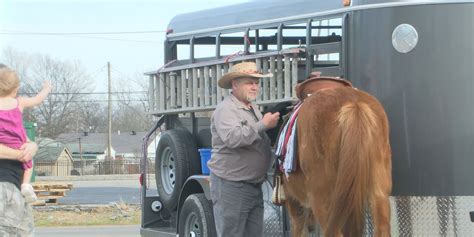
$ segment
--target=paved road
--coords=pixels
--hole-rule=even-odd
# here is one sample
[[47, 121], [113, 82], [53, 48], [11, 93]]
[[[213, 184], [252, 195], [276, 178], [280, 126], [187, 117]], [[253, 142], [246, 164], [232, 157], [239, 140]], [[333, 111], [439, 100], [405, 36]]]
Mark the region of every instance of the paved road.
[[[67, 193], [65, 197], [59, 199], [59, 204], [108, 204], [112, 202], [118, 202], [122, 201], [127, 203], [136, 204], [140, 203], [140, 187], [138, 179], [127, 179], [125, 180], [113, 179], [111, 180], [103, 180], [63, 181], [56, 182], [67, 182], [73, 184], [73, 189]], [[35, 237], [85, 237], [140, 237], [140, 228], [137, 224], [132, 226], [92, 226], [70, 227], [52, 227], [48, 228], [42, 227], [35, 228]], [[150, 189], [149, 194], [156, 194], [156, 187], [154, 180], [150, 180]]]
[[128, 225], [126, 226], [98, 226], [76, 227], [50, 227], [46, 228], [44, 227], [40, 227], [35, 229], [35, 237], [85, 237], [83, 236], [92, 237], [140, 237], [140, 228], [137, 224], [132, 226]]
[[[66, 181], [73, 184], [73, 189], [67, 193], [67, 195], [59, 200], [59, 204], [107, 204], [111, 202], [118, 202], [122, 201], [127, 203], [136, 204], [140, 203], [140, 186], [138, 180], [98, 180], [96, 181]], [[156, 190], [150, 190], [150, 194], [156, 193]]]

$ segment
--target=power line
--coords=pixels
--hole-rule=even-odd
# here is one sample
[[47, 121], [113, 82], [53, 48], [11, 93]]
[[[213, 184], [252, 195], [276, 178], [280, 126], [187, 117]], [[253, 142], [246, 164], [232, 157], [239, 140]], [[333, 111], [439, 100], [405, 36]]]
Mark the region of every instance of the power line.
[[[53, 95], [89, 95], [104, 94], [108, 94], [108, 92], [76, 92], [72, 93], [66, 92], [53, 92], [48, 94]], [[147, 91], [130, 91], [126, 92], [111, 92], [111, 94], [140, 94], [147, 93]], [[35, 95], [38, 93], [19, 93], [19, 95]]]
[[[124, 78], [130, 80], [128, 81], [133, 81], [133, 79], [130, 79], [132, 78], [119, 71], [113, 67], [111, 67], [112, 70], [122, 75]], [[147, 92], [146, 90], [145, 92]]]
[[102, 71], [106, 66], [107, 65], [102, 65], [104, 66], [101, 66], [97, 69], [91, 73], [87, 74], [86, 73], [86, 77], [90, 77], [91, 78], [98, 74], [98, 73], [102, 72]]
[[126, 78], [126, 79], [131, 80], [128, 76], [121, 72], [112, 67], [111, 68], [112, 70], [120, 74]]
[[151, 34], [160, 33], [164, 33], [167, 32], [162, 30], [160, 31], [133, 31], [113, 32], [33, 32], [23, 31], [5, 30], [1, 30], [0, 34], [15, 35], [107, 35], [128, 34]]
[[[59, 102], [63, 103], [67, 102], [82, 103], [87, 103], [91, 102], [93, 103], [98, 102], [96, 103], [108, 102], [108, 100], [70, 100], [66, 101], [53, 101], [55, 102]], [[131, 100], [111, 100], [111, 102], [146, 102], [149, 100], [139, 99], [135, 99]], [[49, 100], [45, 100], [45, 102], [49, 102]]]
[[55, 36], [70, 37], [80, 38], [93, 39], [105, 40], [120, 41], [129, 42], [144, 43], [159, 44], [163, 44], [162, 42], [152, 41], [137, 40], [127, 39], [107, 38], [101, 37], [84, 36], [84, 35], [77, 34], [72, 35], [68, 34], [56, 33], [58, 34], [37, 33], [33, 32], [16, 32], [4, 33], [0, 32], [0, 35], [30, 35], [28, 36], [35, 35]]

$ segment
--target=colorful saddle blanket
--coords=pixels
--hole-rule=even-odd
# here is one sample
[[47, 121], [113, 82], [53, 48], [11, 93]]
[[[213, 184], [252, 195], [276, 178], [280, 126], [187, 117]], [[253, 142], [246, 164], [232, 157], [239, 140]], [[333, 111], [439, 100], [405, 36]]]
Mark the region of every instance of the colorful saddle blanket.
[[288, 174], [296, 170], [297, 165], [296, 162], [297, 138], [296, 133], [296, 125], [299, 111], [302, 103], [298, 103], [294, 108], [292, 113], [289, 118], [286, 122], [278, 137], [277, 147], [275, 153], [279, 158], [279, 162], [280, 170], [288, 176]]

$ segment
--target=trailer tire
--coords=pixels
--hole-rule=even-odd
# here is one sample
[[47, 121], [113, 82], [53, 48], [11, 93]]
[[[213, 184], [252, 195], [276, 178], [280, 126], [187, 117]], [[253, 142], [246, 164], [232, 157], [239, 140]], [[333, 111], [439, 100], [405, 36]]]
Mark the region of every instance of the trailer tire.
[[175, 210], [177, 207], [180, 192], [187, 178], [192, 175], [198, 174], [201, 168], [199, 156], [196, 144], [191, 134], [186, 129], [179, 128], [165, 131], [161, 134], [156, 153], [155, 166], [155, 176], [158, 193], [163, 204], [163, 207], [169, 210]]
[[216, 232], [214, 219], [212, 206], [212, 202], [206, 198], [203, 193], [199, 193], [190, 195], [185, 201], [181, 210], [179, 217], [178, 228], [179, 236], [194, 236], [209, 237], [213, 237], [217, 236]]

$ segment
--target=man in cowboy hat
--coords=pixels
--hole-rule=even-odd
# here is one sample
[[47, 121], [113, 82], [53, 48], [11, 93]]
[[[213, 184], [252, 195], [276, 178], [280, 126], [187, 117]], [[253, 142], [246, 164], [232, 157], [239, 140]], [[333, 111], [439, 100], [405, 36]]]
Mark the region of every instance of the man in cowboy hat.
[[232, 89], [232, 93], [217, 105], [211, 120], [212, 146], [212, 156], [208, 164], [211, 173], [210, 177], [211, 183], [211, 196], [217, 233], [217, 236], [241, 237], [248, 236], [257, 237], [263, 235], [263, 197], [261, 186], [265, 179], [266, 173], [270, 166], [272, 154], [269, 139], [265, 131], [276, 126], [279, 118], [279, 113], [268, 113], [263, 116], [256, 106], [252, 103], [257, 97], [260, 89], [258, 80], [263, 77], [269, 77], [273, 74], [262, 74], [257, 71], [256, 64], [252, 62], [244, 62], [235, 65], [217, 82], [220, 87], [226, 89]]

